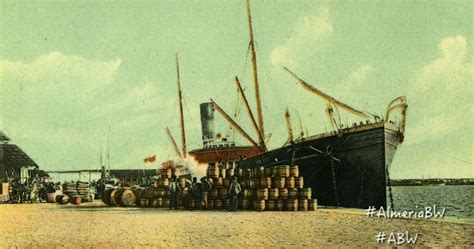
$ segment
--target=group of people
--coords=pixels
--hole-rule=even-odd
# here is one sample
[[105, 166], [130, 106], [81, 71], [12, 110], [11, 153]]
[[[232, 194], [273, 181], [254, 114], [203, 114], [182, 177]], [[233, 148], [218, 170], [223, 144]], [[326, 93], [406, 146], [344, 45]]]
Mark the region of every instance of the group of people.
[[[189, 191], [188, 196], [188, 200], [193, 200], [198, 201], [199, 208], [208, 209], [208, 194], [212, 187], [212, 183], [205, 177], [201, 178], [201, 183], [197, 182], [197, 178], [193, 177]], [[238, 196], [241, 191], [241, 187], [237, 180], [237, 177], [233, 177], [228, 191], [230, 199], [230, 211], [237, 211], [237, 200]], [[177, 177], [173, 175], [169, 188], [171, 197], [169, 209], [178, 209], [178, 200], [181, 189], [177, 181]]]

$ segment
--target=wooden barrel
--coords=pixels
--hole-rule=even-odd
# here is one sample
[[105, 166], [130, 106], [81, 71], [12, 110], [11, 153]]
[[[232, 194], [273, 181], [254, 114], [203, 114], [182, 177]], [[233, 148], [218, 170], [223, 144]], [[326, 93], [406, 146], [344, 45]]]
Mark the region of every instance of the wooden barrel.
[[276, 207], [275, 206], [275, 200], [267, 200], [265, 203], [265, 209], [269, 211], [274, 211]]
[[268, 190], [268, 199], [270, 200], [274, 200], [278, 199], [279, 195], [279, 192], [278, 188], [271, 188], [269, 189]]
[[239, 168], [238, 168], [234, 170], [234, 176], [238, 177], [242, 177], [244, 176], [243, 169]]
[[232, 178], [235, 174], [235, 170], [232, 168], [230, 168], [226, 170], [226, 178]]
[[279, 199], [280, 199], [284, 200], [288, 198], [288, 189], [284, 188], [280, 188], [278, 189], [279, 195]]
[[162, 179], [165, 178], [167, 179], [172, 177], [172, 169], [170, 168], [162, 169], [164, 168], [160, 169], [160, 174]]
[[170, 184], [170, 180], [167, 178], [162, 178], [158, 179], [157, 187], [160, 188], [168, 188]]
[[317, 209], [317, 199], [309, 199], [308, 202], [308, 211], [316, 211]]
[[158, 194], [158, 189], [155, 187], [148, 187], [144, 189], [143, 196], [142, 198], [147, 199], [151, 199], [161, 197]]
[[285, 186], [286, 178], [284, 177], [274, 177], [273, 182], [272, 180], [273, 186], [273, 187], [278, 188], [285, 188]]
[[298, 189], [294, 188], [289, 188], [288, 191], [288, 198], [291, 199], [298, 199]]
[[225, 178], [226, 176], [226, 169], [222, 167], [223, 168], [219, 168], [219, 173], [220, 177]]
[[180, 188], [182, 189], [186, 188], [186, 178], [183, 177], [179, 177], [177, 181]]
[[133, 191], [129, 188], [122, 188], [120, 189], [119, 189], [116, 196], [116, 200], [119, 205], [119, 206], [126, 207], [130, 207], [135, 205], [136, 203], [136, 197]]
[[265, 171], [263, 167], [260, 167], [256, 169], [257, 177], [258, 178], [264, 177], [265, 175]]
[[311, 199], [312, 195], [312, 193], [311, 188], [303, 188], [299, 190], [299, 198], [302, 199]]
[[214, 205], [215, 207], [214, 202], [216, 201], [212, 200], [208, 200], [208, 209], [214, 209]]
[[191, 209], [189, 210], [195, 209], [196, 205], [195, 200], [191, 199], [189, 199], [188, 201], [187, 199], [186, 205], [187, 209]]
[[219, 177], [217, 178], [213, 178], [213, 181], [214, 187], [223, 187], [224, 183], [223, 185], [223, 178]]
[[299, 167], [296, 165], [292, 166], [290, 166], [290, 177], [299, 177]]
[[265, 200], [255, 200], [253, 203], [253, 207], [255, 211], [264, 211], [265, 209]]
[[260, 179], [259, 186], [261, 188], [270, 188], [271, 186], [271, 178], [269, 177], [263, 177]]
[[113, 189], [110, 195], [110, 206], [118, 206], [118, 204], [116, 200], [116, 196], [118, 189]]
[[71, 204], [78, 205], [82, 203], [82, 199], [81, 196], [77, 195], [76, 196], [72, 196], [71, 199]]
[[272, 171], [272, 173], [271, 173], [273, 177], [279, 176], [279, 172], [278, 167], [274, 166], [275, 167], [271, 167]]
[[241, 179], [239, 182], [241, 186], [241, 188], [246, 189], [244, 188], [249, 188], [250, 183], [250, 179]]
[[184, 189], [183, 187], [179, 193], [179, 199], [181, 199], [186, 200], [189, 194], [189, 188], [185, 187]]
[[217, 199], [219, 195], [218, 193], [218, 189], [214, 188], [213, 188], [209, 191], [208, 198], [214, 200], [212, 199]]
[[211, 177], [219, 177], [219, 167], [216, 165], [209, 165], [207, 171], [207, 175]]
[[283, 165], [285, 166], [279, 166], [278, 169], [278, 176], [283, 177], [289, 177], [290, 175], [290, 167], [287, 165]]
[[251, 178], [256, 178], [257, 177], [257, 173], [258, 169], [256, 168], [252, 168], [251, 171]]
[[261, 188], [256, 190], [256, 198], [259, 200], [268, 200], [268, 189], [266, 188]]
[[108, 188], [110, 189], [105, 189], [102, 193], [101, 200], [102, 198], [102, 200], [106, 205], [110, 205], [110, 195], [113, 190], [115, 189], [112, 188]]
[[287, 177], [285, 182], [286, 188], [295, 188], [295, 178], [293, 177]]
[[214, 209], [223, 209], [223, 201], [221, 199], [218, 199], [214, 200]]
[[275, 210], [278, 211], [283, 211], [284, 209], [284, 200], [276, 200], [275, 203]]
[[243, 188], [242, 193], [241, 195], [243, 199], [250, 199], [252, 197], [252, 193], [250, 192], [253, 192], [249, 189], [244, 189]]
[[305, 187], [304, 186], [304, 178], [302, 177], [296, 177], [295, 180], [295, 187], [300, 189], [301, 188]]
[[228, 178], [224, 179], [224, 188], [229, 188], [231, 183], [231, 178]]
[[218, 196], [220, 199], [224, 199], [229, 197], [228, 194], [228, 189], [226, 188], [220, 188], [222, 189], [218, 189]]
[[264, 176], [268, 177], [272, 177], [273, 176], [272, 167], [266, 167], [264, 170]]
[[288, 199], [286, 200], [285, 201], [285, 210], [290, 211], [297, 211], [298, 209], [298, 199]]
[[70, 199], [67, 195], [60, 194], [56, 196], [56, 202], [59, 204], [65, 204], [69, 203]]
[[148, 199], [141, 199], [140, 202], [140, 206], [143, 207], [148, 207], [149, 206]]
[[133, 189], [134, 194], [136, 198], [136, 203], [134, 203], [138, 206], [142, 205], [141, 204], [141, 200], [143, 195], [144, 189], [142, 188], [135, 188], [137, 189]]
[[162, 201], [162, 206], [160, 207], [165, 208], [169, 208], [170, 206], [170, 198], [163, 198]]
[[223, 205], [224, 209], [228, 209], [230, 206], [230, 199], [224, 199], [223, 201]]
[[56, 201], [56, 196], [59, 194], [55, 193], [51, 193], [47, 194], [46, 198], [46, 202], [49, 203], [55, 203]]
[[163, 206], [163, 199], [161, 198], [155, 198], [157, 199], [152, 199], [151, 202], [152, 202], [151, 205], [152, 207], [159, 208]]
[[298, 211], [308, 211], [308, 200], [306, 199], [302, 199], [298, 200]]
[[250, 188], [254, 189], [259, 187], [259, 179], [255, 178], [251, 178], [253, 179], [250, 179], [249, 184], [249, 188]]
[[249, 209], [249, 203], [250, 201], [246, 199], [242, 199], [238, 200], [238, 207], [241, 209]]

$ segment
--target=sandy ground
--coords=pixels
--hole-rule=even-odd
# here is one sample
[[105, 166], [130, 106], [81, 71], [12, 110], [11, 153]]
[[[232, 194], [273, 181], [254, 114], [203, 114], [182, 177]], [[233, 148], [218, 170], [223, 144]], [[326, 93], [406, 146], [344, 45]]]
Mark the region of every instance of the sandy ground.
[[100, 201], [79, 206], [50, 204], [0, 204], [0, 247], [39, 247], [94, 248], [153, 247], [232, 247], [262, 247], [266, 248], [275, 247], [296, 248], [322, 246], [341, 246], [346, 247], [365, 246], [383, 246], [388, 244], [377, 244], [375, 237], [378, 232], [407, 232], [420, 234], [416, 242], [417, 246], [453, 246], [474, 247], [474, 223], [470, 221], [453, 222], [445, 219], [439, 220], [420, 220], [367, 218], [362, 211], [342, 209], [322, 209], [311, 212], [257, 212], [247, 211], [237, 212], [215, 211], [171, 211], [162, 209], [118, 208], [106, 207]]

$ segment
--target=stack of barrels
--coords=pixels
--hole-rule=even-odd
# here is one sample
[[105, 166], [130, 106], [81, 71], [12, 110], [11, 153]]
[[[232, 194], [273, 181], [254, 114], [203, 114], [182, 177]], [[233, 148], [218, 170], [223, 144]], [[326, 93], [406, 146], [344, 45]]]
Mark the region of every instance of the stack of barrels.
[[217, 209], [215, 210], [224, 209], [228, 209], [230, 205], [229, 188], [233, 178], [238, 172], [232, 163], [226, 166], [209, 165], [206, 172], [207, 177], [212, 186], [211, 190], [209, 191], [208, 198], [208, 209]]
[[[169, 189], [171, 181], [171, 177], [173, 176], [173, 171], [170, 167], [166, 169], [159, 169], [160, 178], [155, 182], [154, 186], [149, 187], [141, 190], [141, 192], [136, 194], [139, 200], [138, 205], [142, 207], [146, 207], [167, 208], [170, 206], [170, 199], [171, 195]], [[181, 190], [178, 199], [178, 207], [184, 207], [186, 203], [188, 196], [189, 188], [189, 184], [186, 178], [180, 176], [177, 180]]]
[[143, 189], [140, 188], [134, 189], [127, 187], [122, 187], [120, 188], [111, 188], [104, 190], [101, 197], [103, 202], [107, 205], [111, 206], [130, 207], [137, 205], [139, 205], [139, 200], [136, 196], [143, 192]]
[[316, 210], [317, 206], [317, 201], [312, 198], [311, 188], [304, 188], [304, 179], [299, 174], [299, 169], [297, 165], [293, 166], [284, 165], [284, 166], [254, 168], [246, 171], [240, 170], [239, 182], [242, 188], [242, 192], [239, 201], [239, 209], [253, 209], [257, 211], [301, 211]]
[[89, 202], [93, 201], [89, 184], [90, 183], [77, 181], [78, 182], [67, 182], [62, 185], [63, 189], [63, 194], [61, 195], [57, 195], [56, 198], [56, 202], [60, 204], [66, 204], [70, 202], [70, 203], [75, 204], [79, 204], [83, 202]]

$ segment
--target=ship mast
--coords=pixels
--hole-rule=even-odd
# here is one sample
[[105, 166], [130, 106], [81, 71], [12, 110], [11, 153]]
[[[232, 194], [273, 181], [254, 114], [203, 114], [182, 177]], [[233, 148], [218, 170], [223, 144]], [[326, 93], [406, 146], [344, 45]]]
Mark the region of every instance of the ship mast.
[[253, 75], [255, 92], [256, 102], [258, 121], [259, 132], [262, 136], [259, 136], [259, 140], [260, 146], [264, 146], [265, 136], [262, 111], [260, 93], [259, 87], [258, 76], [255, 47], [253, 32], [251, 12], [250, 8], [250, 4], [249, 0], [246, 0], [247, 11], [249, 31], [250, 41], [251, 59], [252, 61]]
[[180, 152], [175, 140], [171, 133], [171, 132], [167, 126], [166, 128], [166, 132], [170, 141], [172, 144], [176, 154], [178, 157], [183, 158], [183, 157]]
[[289, 73], [307, 90], [320, 97], [324, 99], [330, 103], [340, 107], [345, 110], [358, 116], [362, 118], [369, 118], [369, 116], [362, 112], [344, 103], [339, 101], [336, 99], [317, 89], [309, 84], [299, 77], [293, 72], [287, 68], [285, 67], [283, 68]]
[[240, 81], [236, 75], [235, 80], [238, 90], [241, 96], [244, 101], [246, 108], [252, 122], [252, 124], [257, 133], [257, 134], [259, 138], [260, 146], [263, 151], [267, 151], [267, 149], [263, 138], [263, 134], [260, 131], [257, 124], [247, 99], [244, 92], [243, 91]]
[[286, 108], [285, 113], [285, 117], [287, 125], [288, 137], [288, 141], [289, 143], [293, 143], [294, 142], [293, 135], [293, 131], [292, 126], [291, 119], [290, 115], [289, 110], [290, 109]]
[[210, 100], [214, 108], [222, 115], [224, 119], [230, 123], [232, 127], [233, 127], [249, 142], [255, 147], [259, 147], [257, 143], [238, 125], [220, 106], [211, 99], [212, 100]]
[[182, 95], [180, 79], [179, 66], [178, 54], [176, 54], [176, 59], [177, 77], [178, 93], [179, 101], [180, 119], [181, 133], [182, 151], [182, 155], [185, 159], [186, 157], [186, 140], [184, 124], [183, 106], [182, 103]]

